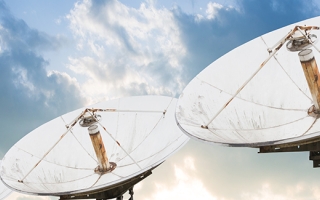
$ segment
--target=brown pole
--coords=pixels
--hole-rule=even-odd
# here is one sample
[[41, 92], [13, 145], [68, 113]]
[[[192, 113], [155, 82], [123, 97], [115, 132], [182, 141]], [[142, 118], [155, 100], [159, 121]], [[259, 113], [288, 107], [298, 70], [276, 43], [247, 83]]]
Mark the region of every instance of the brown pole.
[[99, 164], [99, 171], [101, 172], [105, 172], [110, 169], [110, 164], [107, 157], [106, 152], [104, 145], [99, 129], [97, 125], [93, 125], [88, 128], [88, 131], [93, 145]]
[[314, 57], [311, 49], [305, 49], [298, 53], [300, 60], [301, 64], [309, 87], [316, 110], [319, 110], [320, 106], [320, 77], [316, 61]]

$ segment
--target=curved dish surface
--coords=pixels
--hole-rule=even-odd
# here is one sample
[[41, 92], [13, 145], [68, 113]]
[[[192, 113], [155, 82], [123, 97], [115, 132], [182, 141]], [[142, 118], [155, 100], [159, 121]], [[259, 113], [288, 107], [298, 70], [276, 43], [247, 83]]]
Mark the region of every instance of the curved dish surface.
[[[176, 119], [179, 127], [190, 137], [206, 142], [222, 144], [230, 146], [247, 146], [254, 147], [300, 141], [320, 136], [320, 120], [308, 115], [307, 111], [314, 103], [299, 59], [298, 52], [289, 52], [284, 43], [281, 49], [272, 55], [269, 50], [296, 26], [320, 26], [320, 16], [284, 27], [256, 38], [234, 49], [211, 64], [196, 76], [185, 88], [179, 98], [176, 110]], [[316, 61], [320, 62], [319, 52], [311, 46]], [[310, 31], [319, 38], [320, 34], [319, 29]], [[269, 56], [270, 58], [264, 66], [263, 63]], [[247, 81], [247, 85], [241, 88]], [[258, 74], [254, 75], [259, 68]], [[235, 98], [230, 101], [234, 94]]]
[[79, 121], [70, 129], [66, 128], [86, 109], [82, 108], [56, 118], [32, 131], [14, 145], [3, 158], [1, 173], [1, 177], [6, 185], [17, 191], [37, 195], [52, 195], [56, 196], [96, 191], [124, 182], [162, 163], [166, 158], [179, 149], [190, 139], [181, 132], [176, 124], [174, 115], [177, 99], [169, 97], [157, 96], [139, 96], [116, 99], [99, 103], [86, 108], [110, 109], [105, 112], [95, 112], [101, 116], [97, 124], [110, 162], [116, 163], [117, 167], [110, 173], [100, 174], [94, 172], [98, 162], [88, 131], [88, 127], [81, 127]]
[[[5, 199], [12, 191], [2, 183], [1, 179], [0, 181], [0, 200]], [[1, 166], [1, 162], [2, 162], [0, 159], [0, 168]]]

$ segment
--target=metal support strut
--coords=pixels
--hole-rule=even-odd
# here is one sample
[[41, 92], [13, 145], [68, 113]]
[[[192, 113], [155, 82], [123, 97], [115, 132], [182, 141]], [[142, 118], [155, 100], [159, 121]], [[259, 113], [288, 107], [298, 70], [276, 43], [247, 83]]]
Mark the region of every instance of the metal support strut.
[[98, 166], [95, 170], [96, 173], [100, 173], [102, 174], [113, 171], [116, 167], [116, 163], [110, 162], [109, 163], [108, 159], [104, 145], [99, 129], [97, 125], [91, 125], [88, 129], [92, 143], [93, 146], [98, 160]]
[[129, 200], [133, 200], [133, 196], [134, 192], [133, 191], [133, 187], [129, 189], [129, 194], [131, 195], [129, 199]]
[[319, 72], [316, 61], [314, 57], [311, 49], [305, 49], [298, 53], [300, 59], [301, 65], [303, 69], [310, 91], [313, 101], [314, 105], [308, 110], [308, 114], [315, 117], [319, 114], [320, 114], [319, 110], [320, 108], [320, 77]]
[[[130, 196], [129, 200], [133, 200], [133, 196], [134, 192], [133, 191], [133, 187], [132, 187], [128, 190], [130, 195]], [[123, 200], [123, 195], [121, 195], [117, 197], [116, 200]]]
[[279, 146], [275, 145], [271, 146], [263, 146], [258, 148], [260, 149], [259, 153], [272, 153], [291, 152], [305, 152], [309, 151], [309, 160], [312, 161], [313, 161], [313, 167], [315, 168], [319, 168], [320, 166], [320, 141], [313, 141], [313, 142], [302, 144], [301, 145], [295, 144], [285, 144], [288, 146]]

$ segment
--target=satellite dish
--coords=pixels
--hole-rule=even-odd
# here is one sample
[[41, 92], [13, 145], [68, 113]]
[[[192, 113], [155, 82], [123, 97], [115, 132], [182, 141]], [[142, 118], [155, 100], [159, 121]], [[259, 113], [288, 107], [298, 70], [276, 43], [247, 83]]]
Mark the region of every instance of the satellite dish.
[[[211, 64], [196, 76], [185, 88], [179, 98], [176, 111], [176, 118], [178, 125], [188, 136], [205, 142], [223, 144], [229, 146], [258, 147], [273, 145], [279, 145], [283, 147], [289, 143], [293, 146], [310, 143], [312, 141], [319, 141], [320, 129], [318, 92], [319, 94], [319, 86], [312, 86], [312, 84], [320, 85], [319, 72], [310, 75], [311, 71], [303, 71], [314, 67], [304, 68], [304, 63], [318, 60], [320, 63], [319, 51], [315, 45], [316, 40], [319, 36], [320, 16], [287, 26], [254, 39], [231, 51]], [[316, 91], [311, 91], [310, 84]], [[298, 50], [302, 52], [291, 52]], [[311, 77], [307, 77], [308, 72]]]
[[116, 198], [122, 199], [122, 194], [129, 190], [130, 194], [133, 194], [132, 189], [135, 184], [151, 174], [152, 170], [163, 162], [173, 153], [182, 147], [189, 139], [180, 131], [175, 122], [174, 115], [177, 99], [169, 97], [157, 96], [138, 96], [117, 99], [95, 104], [86, 109], [82, 108], [56, 118], [32, 131], [13, 146], [4, 157], [1, 170], [1, 177], [5, 184], [16, 191], [30, 194], [41, 195], [60, 196], [60, 199], [91, 198], [102, 199]]
[[[5, 199], [12, 191], [1, 182], [3, 181], [0, 181], [0, 200]], [[0, 159], [0, 168], [1, 166], [1, 162], [2, 162]]]

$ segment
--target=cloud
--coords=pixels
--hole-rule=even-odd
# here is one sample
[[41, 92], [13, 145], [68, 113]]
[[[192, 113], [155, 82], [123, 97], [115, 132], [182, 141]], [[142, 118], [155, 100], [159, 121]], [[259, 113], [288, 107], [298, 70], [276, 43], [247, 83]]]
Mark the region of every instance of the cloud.
[[[1, 80], [0, 91], [2, 96], [1, 103], [2, 116], [0, 124], [2, 130], [0, 137], [7, 140], [0, 140], [0, 156], [22, 136], [41, 124], [63, 113], [86, 104], [88, 98], [100, 99], [141, 94], [157, 94], [178, 96], [188, 82], [199, 72], [216, 59], [236, 47], [260, 35], [294, 22], [318, 15], [320, 6], [313, 6], [317, 1], [307, 4], [303, 0], [261, 1], [248, 0], [239, 2], [237, 8], [226, 5], [221, 6], [211, 1], [204, 10], [208, 11], [206, 15], [202, 13], [190, 14], [186, 13], [177, 6], [171, 8], [157, 7], [153, 1], [141, 3], [139, 8], [131, 8], [117, 1], [93, 1], [85, 0], [76, 4], [68, 16], [70, 27], [77, 40], [77, 53], [69, 55], [68, 68], [85, 79], [80, 83], [66, 72], [46, 70], [49, 63], [42, 54], [47, 51], [58, 51], [69, 39], [51, 35], [30, 28], [23, 20], [15, 19], [5, 6], [4, 2], [0, 0], [0, 54]], [[154, 170], [154, 174], [143, 181], [136, 195], [146, 198], [174, 197], [185, 192], [190, 196], [202, 194], [211, 199], [238, 199], [241, 194], [243, 199], [292, 197], [289, 192], [300, 191], [296, 194], [316, 200], [319, 196], [317, 171], [311, 170], [312, 164], [307, 160], [308, 156], [303, 154], [258, 155], [256, 149], [229, 148], [205, 145], [193, 141], [158, 168]], [[312, 189], [305, 189], [308, 183]]]
[[317, 15], [317, 9], [313, 9], [300, 0], [293, 2], [286, 0], [280, 2], [276, 1], [239, 1], [236, 6], [232, 5], [222, 5], [212, 1], [207, 4], [205, 16], [200, 13], [190, 14], [185, 12], [175, 4], [171, 9], [159, 7], [152, 1], [142, 2], [138, 8], [129, 7], [116, 0], [98, 1], [85, 0], [76, 4], [74, 8], [67, 17], [70, 22], [70, 27], [78, 42], [79, 56], [69, 57], [70, 62], [68, 66], [72, 71], [88, 78], [81, 86], [85, 93], [100, 99], [105, 99], [131, 95], [152, 94], [168, 95], [177, 97], [192, 78], [213, 61], [234, 48], [260, 35], [297, 21]]
[[[70, 21], [71, 28], [79, 41], [80, 52], [85, 55], [81, 57], [71, 57], [69, 68], [75, 72], [87, 76], [88, 80], [85, 84], [85, 91], [92, 94], [93, 90], [98, 96], [102, 96], [114, 97], [141, 94], [162, 94], [172, 96], [176, 96], [178, 91], [183, 87], [180, 75], [182, 70], [181, 59], [185, 54], [185, 49], [180, 40], [180, 32], [175, 22], [173, 13], [169, 10], [165, 8], [157, 9], [152, 2], [142, 3], [139, 8], [131, 8], [124, 5], [117, 1], [110, 0], [102, 2], [92, 1], [84, 1], [77, 4], [67, 17]], [[97, 91], [98, 86], [102, 86], [103, 90]]]
[[217, 200], [217, 198], [210, 193], [205, 186], [202, 181], [195, 176], [196, 170], [193, 157], [185, 157], [183, 166], [174, 165], [174, 180], [174, 185], [168, 185], [167, 183], [163, 183], [155, 182], [156, 192], [152, 194], [150, 198], [148, 197], [142, 199], [148, 200], [151, 199], [159, 200], [162, 199], [180, 199], [189, 200], [198, 199]]
[[[179, 151], [174, 154], [163, 164], [154, 170], [151, 176], [142, 181], [141, 187], [135, 194], [135, 198], [146, 200], [161, 197], [168, 199], [173, 199], [184, 187], [184, 191], [189, 196], [207, 194], [206, 198], [211, 198], [219, 200], [251, 200], [262, 199], [267, 200], [271, 199], [298, 200], [307, 199], [314, 200], [318, 199], [320, 193], [319, 184], [319, 179], [317, 178], [318, 170], [312, 168], [312, 163], [308, 159], [308, 152], [292, 153], [258, 154], [258, 149], [248, 148], [234, 148], [215, 145], [208, 145], [192, 140]], [[191, 186], [198, 190], [190, 189]]]
[[318, 199], [320, 194], [316, 193], [319, 191], [318, 187], [314, 186], [310, 187], [310, 185], [306, 183], [300, 183], [294, 184], [291, 186], [284, 186], [279, 190], [276, 189], [275, 186], [269, 183], [262, 183], [261, 186], [257, 191], [245, 192], [240, 195], [241, 199], [248, 200], [295, 200], [314, 199]]
[[303, 0], [293, 1], [288, 0], [280, 1], [257, 1], [247, 0], [245, 1], [238, 1], [237, 5], [220, 5], [213, 2], [209, 2], [206, 8], [208, 16], [204, 18], [200, 13], [193, 15], [187, 14], [177, 7], [172, 10], [174, 14], [174, 18], [181, 34], [180, 39], [186, 50], [185, 56], [181, 61], [183, 68], [181, 77], [183, 81], [188, 82], [197, 74], [211, 63], [228, 52], [242, 44], [263, 34], [293, 23], [309, 18], [318, 16], [319, 11], [319, 6], [310, 6], [314, 3], [306, 4]]
[[0, 140], [0, 157], [19, 139], [33, 129], [45, 122], [59, 115], [84, 105], [86, 101], [80, 90], [79, 86], [76, 80], [65, 73], [56, 71], [52, 71], [46, 70], [49, 62], [45, 60], [41, 54], [47, 51], [57, 51], [63, 45], [65, 38], [51, 36], [47, 34], [31, 28], [22, 20], [16, 19], [10, 12], [3, 1], [0, 1], [0, 62], [1, 70], [0, 77], [1, 81], [0, 88], [0, 92], [2, 97], [0, 101], [0, 108], [4, 114], [0, 122], [1, 130], [0, 137], [5, 139]]
[[210, 19], [214, 19], [217, 15], [219, 10], [223, 8], [223, 6], [221, 4], [209, 2], [207, 6], [206, 12], [207, 16], [207, 19], [212, 20]]
[[255, 193], [245, 193], [241, 194], [241, 199], [256, 200], [283, 200], [290, 199], [285, 196], [286, 195], [274, 194], [269, 184], [263, 184], [261, 189], [260, 189]]

